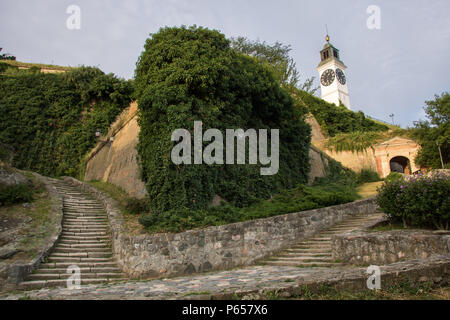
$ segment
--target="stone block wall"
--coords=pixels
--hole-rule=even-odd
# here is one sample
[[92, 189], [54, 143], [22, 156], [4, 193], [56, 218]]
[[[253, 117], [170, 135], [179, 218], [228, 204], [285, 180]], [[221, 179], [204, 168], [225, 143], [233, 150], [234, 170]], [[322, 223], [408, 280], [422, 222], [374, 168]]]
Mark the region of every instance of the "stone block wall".
[[320, 230], [328, 227], [343, 219], [356, 214], [370, 214], [376, 211], [377, 207], [374, 198], [365, 199], [346, 204], [266, 218], [220, 226], [216, 226], [179, 233], [168, 233], [137, 235], [129, 235], [124, 232], [122, 216], [116, 202], [104, 193], [84, 183], [66, 176], [66, 180], [77, 185], [83, 190], [90, 192], [105, 205], [110, 220], [112, 247], [118, 263], [126, 274], [132, 278], [159, 277], [182, 275], [205, 271], [225, 269], [239, 266], [248, 265], [273, 253], [293, 245], [299, 241], [314, 234]]
[[348, 263], [359, 265], [365, 265], [369, 264], [382, 265], [403, 261], [415, 259], [425, 259], [433, 255], [450, 255], [450, 232], [444, 233], [420, 230], [396, 230], [392, 231], [360, 231], [342, 235], [333, 236], [332, 241], [332, 254], [333, 258]]

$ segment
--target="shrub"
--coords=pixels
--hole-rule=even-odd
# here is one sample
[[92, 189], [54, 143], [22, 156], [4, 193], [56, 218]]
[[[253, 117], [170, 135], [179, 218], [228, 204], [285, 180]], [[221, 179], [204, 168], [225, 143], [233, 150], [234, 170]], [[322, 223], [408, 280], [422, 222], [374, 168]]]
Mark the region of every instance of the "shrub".
[[401, 173], [395, 172], [391, 172], [388, 176], [384, 178], [385, 183], [386, 182], [403, 181], [404, 179], [403, 175]]
[[355, 191], [351, 186], [340, 183], [329, 183], [325, 185], [316, 185], [311, 187], [302, 185], [298, 185], [296, 188], [284, 190], [269, 200], [258, 200], [250, 206], [245, 208], [241, 208], [228, 204], [222, 204], [221, 206], [195, 210], [184, 208], [174, 209], [163, 212], [154, 212], [140, 216], [139, 222], [147, 227], [148, 232], [178, 232], [195, 228], [226, 224], [255, 219], [262, 218], [334, 205], [355, 201], [358, 197]]
[[356, 179], [358, 184], [366, 183], [371, 182], [376, 182], [381, 180], [381, 179], [378, 173], [370, 169], [363, 169], [358, 173], [356, 175]]
[[448, 224], [450, 216], [450, 178], [443, 174], [439, 173], [429, 177], [419, 176], [413, 177], [409, 180], [397, 179], [385, 182], [379, 190], [377, 197], [377, 202], [381, 209], [388, 215], [389, 219], [392, 223], [402, 222], [404, 227], [409, 226], [442, 229], [448, 229]]
[[20, 184], [16, 185], [8, 186], [4, 185], [0, 185], [0, 205], [8, 205], [25, 202], [29, 202], [33, 200], [33, 194], [32, 187], [26, 184]]
[[130, 198], [125, 201], [125, 206], [124, 206], [126, 211], [133, 214], [140, 214], [145, 213], [149, 211], [149, 200], [145, 198], [144, 199]]

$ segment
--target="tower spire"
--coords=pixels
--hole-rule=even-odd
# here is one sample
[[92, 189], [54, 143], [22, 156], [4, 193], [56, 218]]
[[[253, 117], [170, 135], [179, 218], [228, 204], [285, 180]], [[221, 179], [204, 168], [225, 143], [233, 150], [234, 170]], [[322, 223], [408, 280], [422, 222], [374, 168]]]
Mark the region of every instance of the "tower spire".
[[330, 38], [328, 32], [327, 23], [326, 25], [326, 38], [325, 38], [328, 43], [329, 43]]

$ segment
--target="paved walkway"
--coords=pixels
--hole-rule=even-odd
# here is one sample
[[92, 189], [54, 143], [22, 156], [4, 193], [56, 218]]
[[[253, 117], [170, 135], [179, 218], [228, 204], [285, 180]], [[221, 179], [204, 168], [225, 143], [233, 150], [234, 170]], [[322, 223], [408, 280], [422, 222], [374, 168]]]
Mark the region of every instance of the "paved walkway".
[[[21, 299], [84, 299], [91, 300], [102, 299], [106, 300], [111, 299], [127, 300], [136, 299], [176, 299], [223, 298], [232, 299], [236, 295], [240, 298], [248, 299], [264, 297], [265, 292], [275, 291], [279, 292], [281, 297], [287, 297], [289, 292], [299, 292], [304, 286], [335, 285], [341, 288], [367, 290], [366, 283], [366, 268], [345, 267], [323, 268], [305, 268], [278, 266], [255, 266], [251, 267], [168, 279], [141, 281], [129, 281], [121, 283], [115, 283], [83, 286], [79, 289], [70, 290], [66, 288], [47, 288], [20, 293], [0, 298], [8, 300]], [[414, 260], [396, 263], [381, 267], [381, 287], [385, 288], [394, 281], [396, 283], [405, 276], [412, 281], [444, 281], [442, 276], [450, 266], [450, 256], [433, 256], [426, 260]]]

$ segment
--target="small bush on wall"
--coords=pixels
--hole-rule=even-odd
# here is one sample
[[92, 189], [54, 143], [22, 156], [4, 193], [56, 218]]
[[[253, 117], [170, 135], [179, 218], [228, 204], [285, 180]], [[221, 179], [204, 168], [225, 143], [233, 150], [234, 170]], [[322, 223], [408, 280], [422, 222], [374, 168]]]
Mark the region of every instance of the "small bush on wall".
[[402, 223], [404, 227], [419, 227], [439, 229], [448, 229], [450, 214], [450, 178], [441, 172], [428, 177], [422, 176], [413, 177], [409, 180], [399, 179], [391, 179], [386, 181], [379, 190], [377, 198], [377, 202], [381, 209], [388, 215], [389, 219], [392, 223]]

